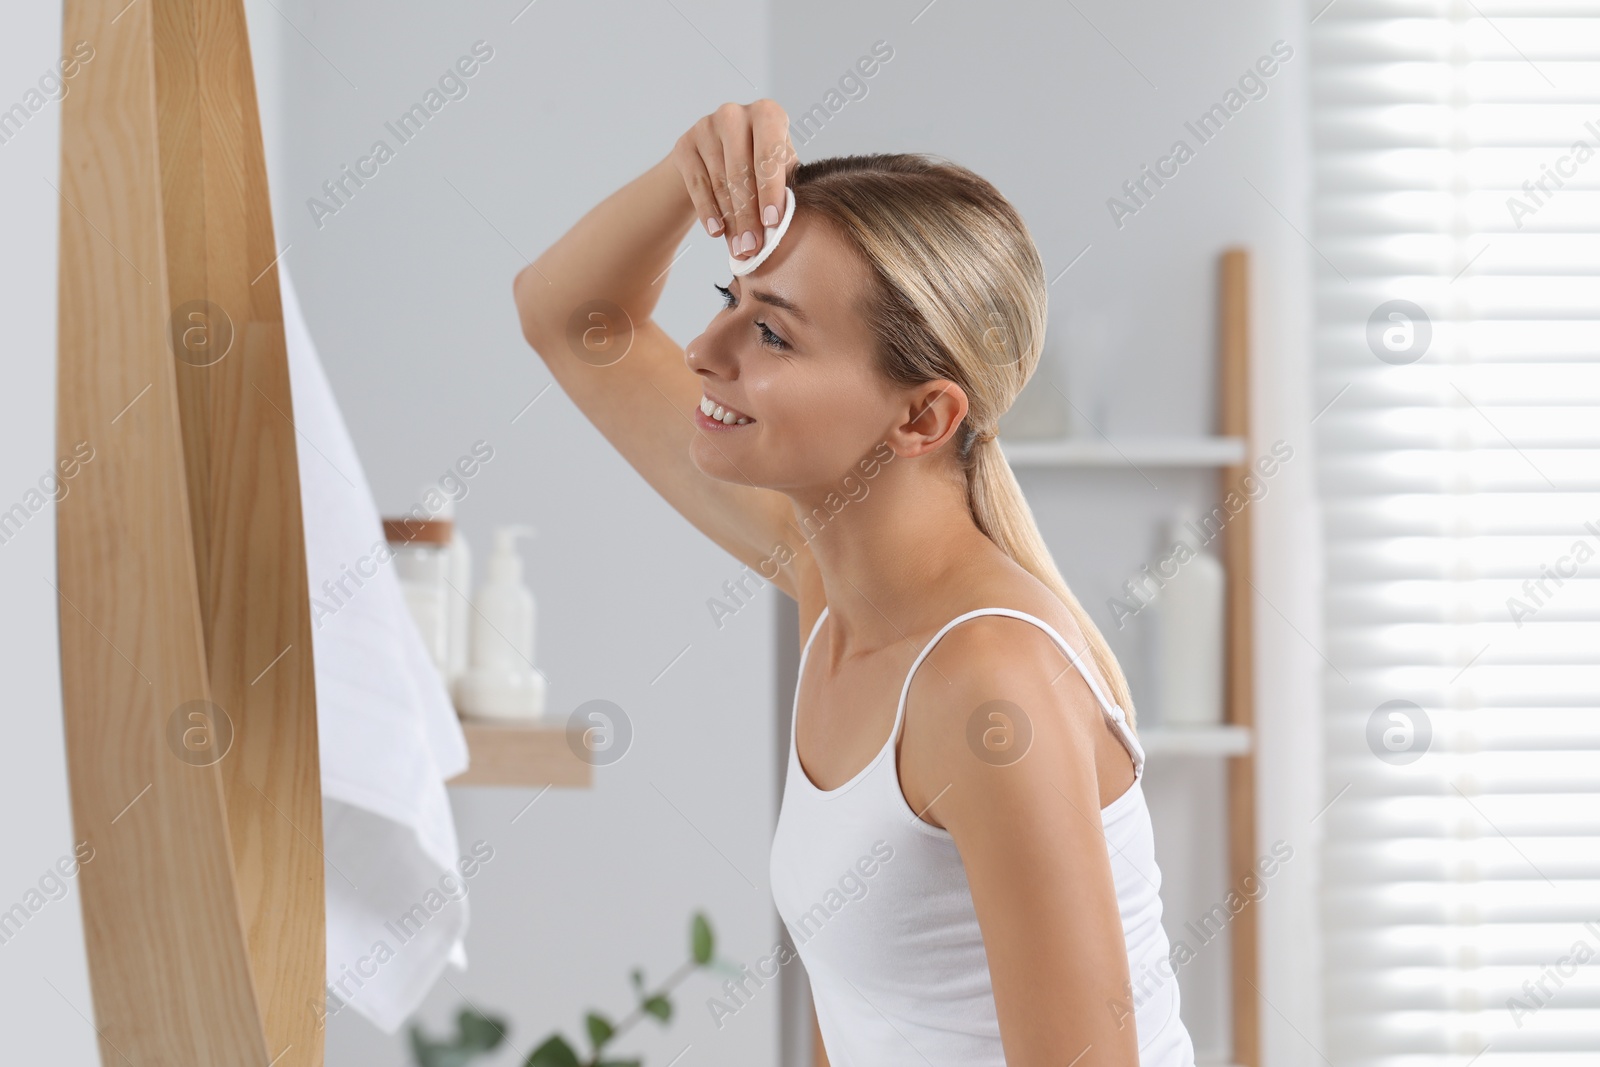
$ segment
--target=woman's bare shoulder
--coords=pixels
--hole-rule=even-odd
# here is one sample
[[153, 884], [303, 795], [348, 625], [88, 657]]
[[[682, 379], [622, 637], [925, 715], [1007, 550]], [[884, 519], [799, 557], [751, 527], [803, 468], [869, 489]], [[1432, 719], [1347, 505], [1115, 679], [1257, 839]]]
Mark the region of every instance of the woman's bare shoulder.
[[[949, 629], [927, 655], [934, 675], [945, 681], [959, 674], [980, 687], [1011, 679], [1010, 685], [1025, 675], [1043, 680], [1051, 690], [1070, 692], [1080, 689], [1079, 685], [1058, 686], [1064, 671], [1073, 671], [1070, 658], [1051, 634], [1032, 622], [997, 613], [977, 616]], [[968, 590], [947, 609], [946, 620], [986, 608], [1011, 609], [1042, 622], [1059, 637], [1104, 690], [1104, 685], [1087, 637], [1066, 604], [1043, 582], [1024, 571], [1019, 575], [1002, 571]], [[1086, 685], [1081, 694], [1092, 708], [1097, 707]]]
[[1007, 608], [1034, 616], [1050, 626], [1074, 648], [1084, 648], [1087, 642], [1071, 612], [1055, 593], [1038, 578], [1016, 565], [977, 574], [970, 587], [959, 597], [959, 603], [967, 605], [948, 617], [954, 618], [969, 611], [991, 608]]

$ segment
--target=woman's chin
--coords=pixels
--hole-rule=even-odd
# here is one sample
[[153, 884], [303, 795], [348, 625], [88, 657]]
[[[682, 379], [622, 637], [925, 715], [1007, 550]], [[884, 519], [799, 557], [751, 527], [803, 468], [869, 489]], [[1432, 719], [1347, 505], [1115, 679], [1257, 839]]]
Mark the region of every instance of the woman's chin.
[[696, 468], [709, 477], [739, 484], [753, 484], [747, 473], [750, 464], [739, 461], [739, 456], [749, 454], [736, 435], [721, 436], [710, 433], [699, 433], [691, 440], [690, 457]]

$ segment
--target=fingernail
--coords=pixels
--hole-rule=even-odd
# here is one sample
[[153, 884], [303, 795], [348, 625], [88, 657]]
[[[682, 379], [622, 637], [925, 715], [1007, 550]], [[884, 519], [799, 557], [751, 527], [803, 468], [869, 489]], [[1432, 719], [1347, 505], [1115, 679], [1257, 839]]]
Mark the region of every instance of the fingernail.
[[715, 217], [709, 217], [704, 221], [709, 234], [713, 236], [717, 235], [723, 227], [722, 221]]
[[763, 224], [767, 226], [776, 226], [779, 220], [779, 213], [777, 207], [769, 204], [763, 211]]
[[757, 239], [754, 231], [746, 231], [742, 237], [742, 250], [747, 253], [755, 251], [757, 246]]

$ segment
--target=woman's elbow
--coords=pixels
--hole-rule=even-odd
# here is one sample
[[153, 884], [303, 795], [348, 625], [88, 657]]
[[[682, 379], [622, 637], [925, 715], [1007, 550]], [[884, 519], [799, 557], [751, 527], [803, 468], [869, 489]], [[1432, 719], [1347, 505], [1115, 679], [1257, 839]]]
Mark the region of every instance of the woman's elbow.
[[513, 295], [523, 336], [530, 345], [538, 351], [548, 334], [548, 309], [541, 290], [549, 288], [549, 283], [538, 271], [536, 265], [531, 262], [515, 275], [513, 283]]

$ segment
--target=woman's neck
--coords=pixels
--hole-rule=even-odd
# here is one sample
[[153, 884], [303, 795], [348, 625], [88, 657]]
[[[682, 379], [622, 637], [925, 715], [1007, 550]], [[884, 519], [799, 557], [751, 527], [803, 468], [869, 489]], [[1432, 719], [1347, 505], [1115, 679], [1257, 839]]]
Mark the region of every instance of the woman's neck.
[[838, 491], [828, 492], [794, 498], [797, 524], [809, 544], [826, 592], [833, 645], [839, 661], [902, 641], [935, 618], [936, 603], [961, 597], [961, 588], [1005, 554], [977, 528], [967, 503], [965, 484], [908, 466], [897, 470], [890, 466], [848, 496]]

